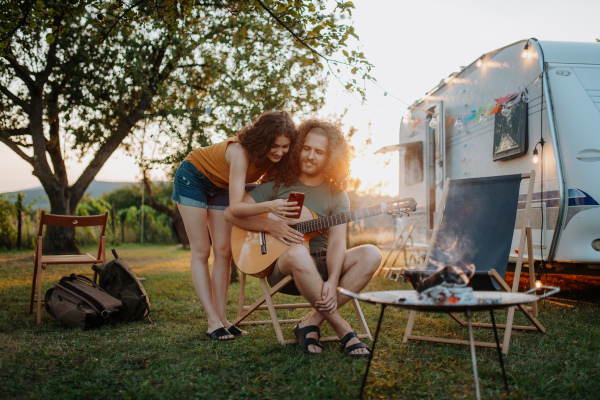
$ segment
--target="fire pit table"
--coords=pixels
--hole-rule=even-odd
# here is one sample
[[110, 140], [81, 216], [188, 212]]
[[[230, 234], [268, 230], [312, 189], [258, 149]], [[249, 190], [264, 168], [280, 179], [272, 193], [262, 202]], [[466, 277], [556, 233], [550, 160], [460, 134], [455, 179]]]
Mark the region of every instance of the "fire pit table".
[[[561, 289], [554, 287], [543, 287], [520, 293], [485, 291], [473, 291], [472, 296], [472, 301], [468, 304], [449, 303], [435, 304], [421, 299], [416, 291], [411, 290], [389, 291], [369, 292], [357, 294], [342, 288], [338, 288], [339, 292], [362, 301], [381, 305], [381, 310], [372, 346], [372, 350], [367, 365], [360, 391], [360, 399], [362, 397], [375, 350], [381, 324], [387, 305], [416, 311], [449, 313], [456, 312], [465, 312], [467, 319], [472, 366], [474, 378], [476, 399], [481, 399], [480, 394], [474, 343], [471, 321], [471, 314], [475, 311], [490, 311], [491, 318], [505, 387], [508, 395], [509, 390], [493, 312], [494, 309], [509, 307], [534, 302], [557, 293]], [[548, 290], [540, 296], [533, 294], [538, 290]]]

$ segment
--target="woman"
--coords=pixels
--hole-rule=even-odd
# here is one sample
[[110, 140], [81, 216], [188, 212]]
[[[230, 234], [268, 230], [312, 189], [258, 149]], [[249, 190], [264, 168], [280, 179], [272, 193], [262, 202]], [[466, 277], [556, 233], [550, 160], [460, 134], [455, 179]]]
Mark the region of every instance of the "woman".
[[[224, 220], [224, 211], [228, 205], [235, 216], [246, 217], [269, 212], [284, 218], [296, 210], [295, 203], [289, 203], [285, 200], [278, 200], [257, 204], [242, 203], [246, 183], [255, 182], [264, 174], [273, 175], [276, 163], [278, 168], [285, 167], [288, 158], [287, 154], [295, 142], [296, 128], [289, 111], [271, 111], [260, 116], [256, 122], [242, 129], [237, 136], [217, 144], [192, 151], [180, 165], [175, 175], [173, 196], [184, 222], [190, 243], [191, 253], [191, 271], [194, 287], [205, 311], [208, 322], [207, 336], [214, 340], [229, 340], [246, 333], [227, 321], [225, 309], [230, 273], [231, 247], [230, 243], [231, 225]], [[212, 279], [207, 265], [211, 249], [211, 239], [214, 256], [212, 267]]]

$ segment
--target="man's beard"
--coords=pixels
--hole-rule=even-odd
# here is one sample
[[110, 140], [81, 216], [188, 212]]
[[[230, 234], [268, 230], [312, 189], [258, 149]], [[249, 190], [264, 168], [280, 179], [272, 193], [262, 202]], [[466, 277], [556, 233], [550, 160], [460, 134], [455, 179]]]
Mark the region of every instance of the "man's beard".
[[306, 175], [312, 177], [319, 175], [323, 171], [323, 167], [319, 167], [313, 164], [314, 165], [310, 169], [305, 167], [305, 161], [307, 160], [302, 160], [301, 165], [301, 172]]

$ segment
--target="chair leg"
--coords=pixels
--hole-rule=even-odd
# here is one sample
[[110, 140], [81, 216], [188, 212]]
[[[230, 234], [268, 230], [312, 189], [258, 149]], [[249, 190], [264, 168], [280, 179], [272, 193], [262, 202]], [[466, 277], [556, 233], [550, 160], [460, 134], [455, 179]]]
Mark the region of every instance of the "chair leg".
[[30, 297], [29, 311], [30, 315], [33, 311], [33, 303], [35, 298], [36, 284], [37, 277], [38, 265], [34, 265], [33, 275], [32, 282]]
[[285, 342], [279, 321], [276, 312], [273, 301], [269, 292], [269, 288], [265, 278], [260, 278], [260, 281], [268, 308], [268, 309], [276, 335], [278, 341], [282, 346]]
[[502, 344], [502, 353], [506, 355], [508, 352], [510, 341], [512, 331], [513, 319], [514, 321], [515, 306], [508, 308], [508, 312], [506, 324], [504, 338]]
[[409, 317], [405, 331], [405, 333], [403, 339], [403, 343], [407, 343], [409, 336], [411, 335], [415, 320], [416, 315], [416, 311], [411, 311], [409, 315]]
[[364, 315], [356, 298], [353, 298], [352, 301], [353, 306], [357, 315], [362, 330], [366, 337], [371, 340], [373, 339], [371, 333], [364, 317]]
[[238, 311], [237, 315], [236, 320], [238, 320], [242, 317], [244, 312], [245, 296], [245, 289], [246, 281], [247, 277], [245, 273], [241, 272], [240, 283], [240, 288], [238, 304]]
[[42, 296], [42, 292], [41, 273], [42, 267], [40, 264], [38, 267], [37, 292], [37, 325], [41, 325], [41, 314]]

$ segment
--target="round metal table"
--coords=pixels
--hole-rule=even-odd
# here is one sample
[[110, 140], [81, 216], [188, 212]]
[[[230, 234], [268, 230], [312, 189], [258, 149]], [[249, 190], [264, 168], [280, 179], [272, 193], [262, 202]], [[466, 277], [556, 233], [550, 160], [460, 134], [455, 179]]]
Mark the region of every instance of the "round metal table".
[[[561, 289], [554, 287], [543, 287], [522, 293], [483, 291], [472, 291], [473, 301], [467, 304], [452, 303], [434, 304], [419, 300], [414, 290], [368, 292], [357, 294], [342, 288], [337, 288], [341, 293], [362, 301], [381, 305], [381, 310], [370, 355], [361, 387], [360, 398], [362, 397], [373, 357], [384, 312], [387, 306], [393, 306], [423, 312], [442, 312], [446, 313], [457, 312], [465, 312], [467, 319], [472, 366], [475, 384], [476, 399], [480, 399], [480, 393], [471, 320], [471, 312], [476, 311], [490, 311], [499, 358], [506, 391], [509, 395], [508, 385], [494, 317], [493, 310], [497, 309], [535, 302], [556, 293]], [[533, 294], [538, 290], [547, 289], [543, 295], [539, 296]]]

